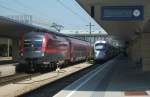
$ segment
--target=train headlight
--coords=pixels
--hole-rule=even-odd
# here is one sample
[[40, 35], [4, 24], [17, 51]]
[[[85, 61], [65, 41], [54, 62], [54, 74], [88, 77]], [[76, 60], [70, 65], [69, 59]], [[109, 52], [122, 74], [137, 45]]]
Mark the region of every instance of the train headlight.
[[23, 53], [19, 54], [22, 56], [23, 56]]
[[95, 57], [97, 57], [99, 53], [97, 52], [95, 52]]
[[44, 52], [43, 51], [42, 56], [44, 56]]

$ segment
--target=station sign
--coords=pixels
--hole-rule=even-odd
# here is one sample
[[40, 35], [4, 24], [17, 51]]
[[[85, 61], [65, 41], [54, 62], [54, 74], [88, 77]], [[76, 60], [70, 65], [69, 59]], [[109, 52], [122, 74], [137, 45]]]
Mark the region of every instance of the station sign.
[[143, 20], [144, 18], [144, 7], [142, 6], [103, 6], [101, 9], [101, 20], [112, 21], [130, 21]]

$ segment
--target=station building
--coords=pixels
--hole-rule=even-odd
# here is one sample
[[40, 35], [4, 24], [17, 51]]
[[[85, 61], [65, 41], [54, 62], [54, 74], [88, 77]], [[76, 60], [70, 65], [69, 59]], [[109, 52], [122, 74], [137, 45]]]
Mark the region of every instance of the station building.
[[116, 36], [119, 40], [124, 41], [125, 45], [126, 44], [128, 55], [135, 63], [139, 63], [143, 65], [142, 66], [143, 71], [149, 71], [150, 69], [150, 32], [150, 26], [149, 28], [150, 20], [150, 10], [149, 12], [150, 6], [149, 7], [150, 1], [144, 0], [76, 0], [94, 20], [108, 32], [108, 34]]

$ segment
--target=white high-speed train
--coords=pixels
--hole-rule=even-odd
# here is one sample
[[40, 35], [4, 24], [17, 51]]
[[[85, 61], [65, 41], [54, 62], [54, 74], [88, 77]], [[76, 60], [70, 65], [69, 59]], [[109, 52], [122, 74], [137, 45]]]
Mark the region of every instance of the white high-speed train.
[[99, 62], [107, 60], [110, 58], [112, 58], [112, 57], [117, 55], [119, 52], [118, 53], [119, 50], [113, 46], [108, 43], [109, 42], [102, 40], [98, 40], [100, 41], [96, 41], [94, 45], [94, 60], [95, 62]]

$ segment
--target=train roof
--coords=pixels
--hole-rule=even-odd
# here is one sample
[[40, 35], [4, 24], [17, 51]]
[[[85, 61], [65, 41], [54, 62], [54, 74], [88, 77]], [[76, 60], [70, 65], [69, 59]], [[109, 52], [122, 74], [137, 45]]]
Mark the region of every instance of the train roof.
[[96, 41], [94, 44], [102, 43], [105, 44], [108, 42], [104, 40], [98, 40], [100, 41]]
[[113, 45], [109, 42], [105, 40], [99, 40], [95, 42], [94, 45], [94, 46], [99, 43], [101, 43], [106, 44], [110, 46], [115, 47], [114, 45]]
[[38, 32], [51, 33], [61, 36], [66, 37], [77, 39], [82, 41], [90, 43], [88, 41], [80, 39], [76, 37], [71, 36], [61, 33], [57, 32], [53, 30], [48, 30], [42, 29], [44, 30], [32, 31], [34, 32]]

